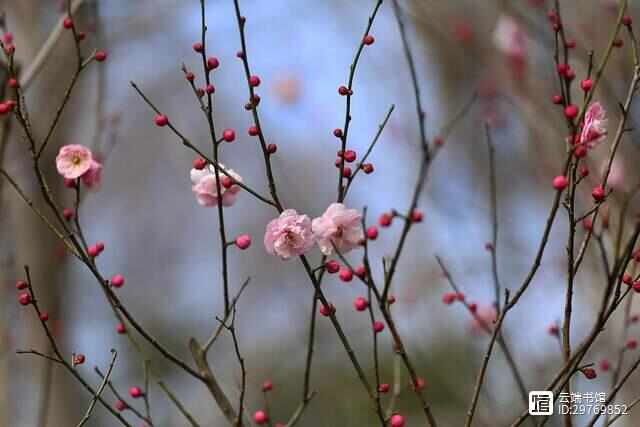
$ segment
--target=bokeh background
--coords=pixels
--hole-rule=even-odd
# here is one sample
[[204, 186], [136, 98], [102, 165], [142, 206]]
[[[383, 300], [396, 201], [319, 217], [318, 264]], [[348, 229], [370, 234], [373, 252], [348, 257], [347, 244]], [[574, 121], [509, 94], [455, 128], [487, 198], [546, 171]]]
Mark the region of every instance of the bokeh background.
[[[412, 232], [395, 281], [395, 318], [421, 374], [428, 383], [426, 394], [443, 426], [461, 425], [489, 337], [477, 331], [462, 305], [442, 305], [441, 298], [449, 289], [433, 257], [441, 255], [468, 298], [489, 311], [493, 296], [490, 255], [483, 247], [491, 237], [488, 156], [483, 124], [488, 121], [496, 148], [499, 228], [498, 253], [500, 276], [505, 287], [516, 289], [529, 269], [553, 195], [549, 182], [562, 168], [565, 130], [561, 110], [549, 100], [558, 90], [552, 58], [553, 36], [546, 19], [549, 0], [401, 0], [416, 57], [429, 137], [434, 137], [475, 91], [479, 95], [472, 108], [448, 138], [433, 167], [420, 204], [426, 220]], [[169, 131], [155, 127], [152, 114], [128, 84], [133, 79], [190, 139], [203, 148], [209, 147], [206, 122], [180, 70], [181, 63], [198, 70], [199, 60], [190, 47], [200, 36], [198, 0], [86, 0], [76, 21], [90, 32], [87, 44], [108, 50], [109, 60], [84, 74], [55, 135], [55, 144], [82, 143], [101, 153], [105, 165], [102, 188], [82, 201], [81, 214], [89, 241], [103, 240], [108, 248], [98, 261], [105, 274], [125, 273], [128, 285], [117, 292], [143, 325], [174, 351], [189, 360], [186, 342], [191, 335], [203, 341], [210, 333], [222, 308], [216, 212], [197, 206], [190, 188], [189, 171], [193, 157]], [[58, 243], [4, 182], [0, 182], [0, 426], [76, 426], [91, 398], [63, 370], [40, 359], [15, 355], [15, 349], [49, 349], [33, 313], [18, 306], [13, 285], [26, 263], [32, 267], [35, 286], [63, 350], [87, 355], [81, 373], [97, 385], [93, 365], [107, 368], [110, 347], [121, 352], [112, 379], [121, 392], [143, 381], [142, 358], [115, 329], [116, 321], [99, 288], [82, 266], [63, 253]], [[263, 78], [261, 114], [267, 141], [279, 144], [273, 165], [284, 204], [316, 217], [335, 199], [337, 141], [330, 133], [344, 121], [344, 102], [335, 89], [347, 79], [348, 69], [374, 2], [370, 0], [242, 0], [252, 69]], [[275, 384], [269, 400], [272, 421], [286, 421], [300, 401], [312, 289], [298, 261], [283, 262], [267, 255], [259, 242], [274, 212], [243, 193], [227, 214], [229, 235], [250, 233], [256, 243], [246, 252], [231, 251], [230, 275], [235, 291], [248, 276], [252, 281], [239, 303], [238, 334], [248, 370], [248, 409], [264, 407], [260, 386], [268, 378]], [[358, 178], [347, 203], [352, 208], [368, 207], [370, 221], [391, 208], [406, 209], [417, 172], [418, 136], [410, 78], [390, 4], [385, 2], [372, 30], [377, 43], [365, 49], [356, 77], [350, 143], [360, 153], [366, 148], [391, 103], [397, 106], [372, 157], [376, 173]], [[566, 223], [562, 210], [540, 271], [520, 305], [509, 317], [504, 331], [529, 388], [544, 388], [562, 364], [558, 343], [546, 330], [563, 315]], [[252, 122], [244, 107], [247, 94], [240, 61], [234, 56], [240, 45], [231, 0], [208, 0], [208, 53], [219, 57], [222, 65], [215, 73], [216, 126], [238, 129], [239, 140], [223, 147], [223, 162], [239, 172], [251, 186], [266, 190], [258, 145], [244, 131]], [[366, 426], [376, 422], [332, 326], [320, 317], [311, 387], [318, 391], [300, 426]], [[160, 378], [152, 379], [151, 406], [156, 426], [183, 426], [185, 421], [154, 383], [160, 379], [171, 387], [203, 426], [226, 426], [203, 386], [169, 365], [152, 350], [144, 348]], [[568, 36], [578, 42], [571, 61], [579, 79], [586, 74], [589, 49], [599, 59], [616, 19], [616, 0], [560, 1]], [[43, 135], [62, 97], [75, 63], [71, 37], [65, 33], [26, 94], [36, 134]], [[60, 2], [52, 0], [3, 0], [8, 27], [15, 35], [19, 63], [27, 67], [61, 16]], [[524, 408], [500, 350], [495, 350], [475, 425], [490, 427], [508, 425]], [[369, 322], [350, 305], [363, 289], [329, 276], [323, 285], [368, 372], [373, 373]], [[594, 245], [577, 280], [574, 341], [581, 339], [591, 325], [605, 278]], [[638, 184], [638, 139], [632, 132], [625, 137], [615, 169], [620, 177], [608, 206], [612, 229], [621, 225], [616, 212]], [[610, 111], [610, 127], [618, 123], [616, 104], [625, 94], [632, 69], [629, 49], [616, 49], [596, 98]], [[35, 199], [38, 191], [19, 129], [9, 124], [0, 159]], [[222, 338], [209, 356], [229, 395], [236, 397], [240, 377], [230, 339]], [[510, 16], [524, 34], [523, 62], [516, 63], [495, 43], [497, 22]], [[620, 345], [621, 319], [615, 319], [586, 358], [591, 363], [614, 358]], [[408, 426], [421, 425], [422, 417], [403, 368], [397, 409], [408, 416]], [[374, 260], [390, 254], [400, 233], [396, 224], [371, 245]], [[395, 360], [387, 333], [381, 335], [382, 379], [393, 383]], [[59, 199], [73, 202], [54, 170], [55, 147], [47, 153], [47, 169]], [[611, 373], [600, 372], [596, 381], [576, 380], [576, 391], [607, 391]], [[626, 403], [640, 394], [640, 382], [634, 376], [618, 398]], [[99, 406], [90, 426], [113, 426], [116, 422]], [[591, 154], [592, 175], [597, 177], [607, 148]], [[638, 426], [639, 415], [622, 418], [617, 425]], [[586, 211], [589, 185], [579, 204]], [[605, 244], [612, 246], [611, 234], [604, 233]], [[631, 127], [638, 121], [632, 106]]]

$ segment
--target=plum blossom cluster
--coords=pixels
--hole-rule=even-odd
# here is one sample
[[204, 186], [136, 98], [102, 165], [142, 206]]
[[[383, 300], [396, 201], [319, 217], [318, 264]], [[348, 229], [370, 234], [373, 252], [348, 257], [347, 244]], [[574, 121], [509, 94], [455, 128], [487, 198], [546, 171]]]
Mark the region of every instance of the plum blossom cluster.
[[[233, 170], [220, 164], [217, 176], [214, 165], [196, 164], [190, 172], [190, 177], [192, 184], [192, 190], [196, 197], [197, 201], [201, 206], [208, 207], [216, 206], [220, 203], [227, 208], [235, 203], [237, 195], [241, 189], [238, 184], [243, 182], [242, 177]], [[221, 180], [218, 184], [218, 176]]]
[[301, 214], [290, 208], [282, 212], [279, 217], [274, 219], [268, 223], [264, 238], [264, 244], [268, 253], [279, 257], [284, 260], [306, 253], [317, 243], [323, 255], [331, 255], [335, 247], [340, 253], [345, 253], [360, 245], [365, 237], [361, 222], [363, 216], [358, 210], [346, 208], [343, 203], [332, 203], [321, 216], [312, 220], [306, 215]]
[[56, 158], [56, 167], [59, 174], [64, 178], [67, 185], [73, 185], [75, 180], [80, 179], [85, 186], [90, 189], [99, 187], [103, 165], [97, 160], [96, 160], [90, 149], [82, 145], [76, 144], [69, 144], [61, 147]]

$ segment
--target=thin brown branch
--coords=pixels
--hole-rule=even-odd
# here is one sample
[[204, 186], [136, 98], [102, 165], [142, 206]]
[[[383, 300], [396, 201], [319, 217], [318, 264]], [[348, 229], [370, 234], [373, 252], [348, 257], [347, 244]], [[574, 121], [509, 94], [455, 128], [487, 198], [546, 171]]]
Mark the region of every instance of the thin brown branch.
[[81, 427], [86, 424], [89, 420], [100, 396], [105, 388], [114, 368], [117, 356], [117, 352], [113, 349], [111, 350], [112, 358], [108, 368], [107, 372], [100, 385], [85, 414], [81, 420], [76, 427]]

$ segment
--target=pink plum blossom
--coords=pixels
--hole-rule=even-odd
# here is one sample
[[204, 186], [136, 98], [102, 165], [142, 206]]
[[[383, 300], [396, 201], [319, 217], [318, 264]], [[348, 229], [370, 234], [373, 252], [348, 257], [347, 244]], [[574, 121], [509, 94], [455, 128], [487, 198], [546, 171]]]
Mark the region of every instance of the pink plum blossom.
[[526, 68], [526, 59], [528, 39], [526, 34], [521, 25], [513, 18], [507, 15], [502, 15], [498, 20], [496, 27], [493, 34], [493, 40], [496, 48], [504, 54], [509, 68], [512, 74], [513, 80], [520, 80], [524, 77], [524, 73]]
[[607, 131], [605, 127], [607, 123], [606, 112], [599, 102], [595, 102], [590, 104], [585, 114], [584, 121], [579, 142], [586, 145], [589, 149], [594, 147], [605, 138]]
[[518, 58], [524, 60], [527, 46], [527, 39], [526, 34], [519, 23], [513, 18], [507, 15], [501, 15], [498, 20], [493, 35], [495, 47], [509, 57]]
[[497, 312], [495, 306], [492, 304], [488, 305], [481, 305], [478, 307], [471, 324], [471, 329], [474, 334], [479, 334], [483, 332], [485, 327], [492, 329], [497, 319]]
[[90, 167], [88, 171], [84, 173], [81, 177], [82, 182], [87, 188], [92, 189], [98, 189], [100, 185], [101, 181], [102, 168], [103, 168], [102, 164], [94, 159], [90, 162]]
[[264, 244], [266, 249], [269, 254], [278, 256], [284, 260], [301, 255], [313, 247], [315, 241], [310, 218], [306, 215], [299, 215], [296, 210], [288, 209], [281, 213], [279, 217], [274, 219], [267, 224], [264, 240]]
[[[190, 176], [192, 183], [192, 190], [196, 196], [197, 201], [201, 206], [208, 207], [216, 206], [221, 198], [222, 205], [226, 207], [231, 206], [235, 203], [237, 193], [240, 191], [241, 187], [235, 184], [228, 186], [223, 185], [228, 178], [221, 170], [219, 173], [221, 184], [220, 182], [221, 195], [218, 195], [215, 171], [213, 165], [209, 165], [201, 170], [191, 169]], [[233, 182], [243, 183], [242, 177], [231, 169], [220, 164], [220, 168], [226, 171], [231, 177]]]
[[56, 158], [56, 166], [58, 173], [67, 179], [77, 179], [86, 173], [91, 167], [93, 159], [92, 153], [87, 147], [76, 144], [72, 144], [61, 147]]
[[341, 253], [345, 253], [358, 246], [363, 241], [364, 237], [361, 221], [362, 216], [359, 211], [352, 209], [348, 209], [341, 203], [332, 203], [322, 215], [312, 221], [312, 229], [322, 253], [326, 255], [332, 254], [334, 244]]

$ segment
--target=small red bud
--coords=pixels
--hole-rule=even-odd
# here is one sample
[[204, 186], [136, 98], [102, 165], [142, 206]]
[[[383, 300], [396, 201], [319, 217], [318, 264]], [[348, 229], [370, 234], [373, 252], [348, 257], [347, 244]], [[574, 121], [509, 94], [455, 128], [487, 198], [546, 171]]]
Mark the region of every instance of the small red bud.
[[583, 178], [587, 177], [589, 175], [589, 171], [588, 167], [584, 166], [582, 166], [579, 171], [580, 177]]
[[587, 92], [591, 90], [593, 86], [593, 81], [590, 79], [585, 79], [581, 81], [580, 86], [583, 91]]
[[368, 45], [372, 45], [374, 43], [375, 39], [372, 35], [368, 34], [364, 37], [363, 42], [364, 44], [370, 46]]
[[604, 188], [601, 186], [596, 186], [592, 191], [592, 195], [593, 199], [597, 202], [602, 202], [605, 198], [606, 194]]
[[442, 298], [442, 302], [446, 305], [450, 305], [454, 302], [455, 302], [457, 298], [457, 294], [454, 292], [448, 292], [444, 294]]
[[369, 307], [369, 303], [368, 302], [365, 298], [361, 297], [357, 297], [354, 301], [353, 304], [356, 311], [364, 311]]
[[347, 150], [346, 152], [345, 150], [344, 157], [345, 161], [350, 163], [356, 160], [357, 156], [356, 152], [352, 150]]
[[18, 295], [18, 302], [23, 306], [25, 306], [31, 303], [31, 297], [29, 293], [27, 292], [23, 292]]
[[218, 68], [220, 64], [218, 58], [214, 57], [209, 57], [207, 60], [207, 69], [209, 70], [213, 70]]
[[261, 411], [263, 410], [259, 410], [254, 413], [253, 418], [256, 424], [261, 425], [267, 423], [269, 419], [266, 413], [267, 412]]
[[223, 140], [229, 143], [234, 141], [235, 139], [235, 131], [231, 129], [225, 129], [222, 136]]
[[132, 398], [136, 399], [142, 397], [144, 394], [141, 388], [136, 386], [134, 386], [129, 388], [129, 394]]
[[128, 408], [127, 404], [123, 401], [121, 400], [117, 400], [114, 407], [117, 411], [121, 412], [127, 409]]
[[157, 126], [162, 127], [166, 126], [169, 122], [169, 120], [167, 116], [162, 114], [160, 114], [155, 117], [155, 122]]
[[373, 173], [374, 169], [373, 165], [370, 163], [366, 163], [361, 165], [361, 168], [365, 174], [369, 174]]
[[267, 151], [269, 154], [273, 154], [276, 153], [277, 149], [277, 145], [275, 143], [271, 143], [267, 145]]
[[250, 75], [249, 82], [250, 86], [254, 87], [258, 87], [260, 85], [261, 81], [261, 79], [256, 75], [252, 75], [251, 77]]
[[322, 304], [319, 310], [320, 314], [324, 316], [324, 317], [328, 317], [333, 313], [335, 312], [335, 307], [332, 303], [328, 306]]
[[204, 47], [202, 43], [201, 42], [197, 42], [192, 45], [194, 51], [200, 53], [203, 51]]
[[328, 273], [332, 274], [337, 273], [340, 269], [340, 265], [337, 261], [333, 260], [332, 260], [325, 262], [325, 268]]
[[576, 117], [577, 116], [579, 111], [577, 106], [573, 105], [567, 105], [564, 110], [564, 114], [568, 119], [572, 119]]
[[413, 223], [419, 223], [423, 221], [423, 213], [420, 211], [416, 209], [414, 209], [411, 213], [410, 218]]
[[592, 368], [584, 368], [582, 371], [583, 375], [588, 379], [591, 380], [596, 378], [597, 376], [597, 375], [596, 371]]
[[42, 312], [39, 317], [39, 319], [43, 322], [47, 322], [49, 319], [49, 314], [46, 312]]
[[72, 209], [68, 208], [64, 208], [63, 211], [63, 217], [68, 221], [72, 220], [74, 217], [74, 212]]
[[91, 245], [93, 246], [88, 247], [87, 252], [89, 256], [93, 258], [97, 257], [100, 253], [99, 249], [95, 245]]
[[104, 62], [107, 58], [107, 53], [103, 51], [97, 51], [94, 56], [95, 60], [98, 62]]
[[206, 160], [202, 158], [199, 157], [193, 160], [193, 168], [197, 170], [203, 170], [206, 166]]
[[73, 21], [70, 17], [66, 17], [63, 21], [63, 26], [65, 29], [69, 29], [73, 28]]
[[225, 175], [221, 179], [222, 186], [226, 189], [228, 189], [232, 187], [235, 183], [233, 179]]
[[245, 250], [249, 248], [251, 244], [251, 238], [248, 234], [245, 234], [238, 236], [235, 241], [235, 245], [241, 250]]
[[339, 277], [343, 282], [348, 282], [352, 281], [353, 277], [353, 272], [350, 268], [346, 267], [345, 267], [340, 270]]
[[574, 154], [576, 158], [584, 158], [587, 154], [588, 151], [586, 146], [582, 144], [580, 144], [576, 146], [574, 150]]
[[259, 132], [257, 127], [255, 126], [250, 126], [248, 129], [248, 134], [251, 136], [257, 136]]
[[562, 76], [566, 76], [567, 73], [570, 68], [571, 67], [567, 64], [565, 63], [561, 63], [556, 66], [558, 74]]
[[382, 227], [389, 227], [392, 223], [393, 217], [394, 216], [388, 213], [384, 213], [382, 214], [381, 214], [378, 220], [378, 224]]
[[426, 382], [423, 378], [419, 377], [418, 376], [414, 382], [413, 387], [416, 390], [421, 390], [425, 388], [426, 386]]
[[553, 186], [556, 190], [561, 191], [565, 189], [567, 187], [568, 183], [568, 179], [564, 176], [556, 176], [553, 180]]
[[118, 274], [112, 277], [110, 281], [111, 285], [116, 288], [120, 288], [124, 285], [125, 281], [124, 275]]
[[378, 230], [376, 226], [371, 226], [367, 228], [366, 234], [368, 239], [372, 240], [376, 240], [378, 236]]
[[385, 326], [383, 322], [379, 321], [374, 321], [373, 324], [373, 331], [376, 333], [380, 333], [384, 330]]
[[405, 425], [405, 420], [403, 416], [398, 414], [395, 414], [391, 416], [390, 421], [390, 426], [393, 427], [404, 427]]

